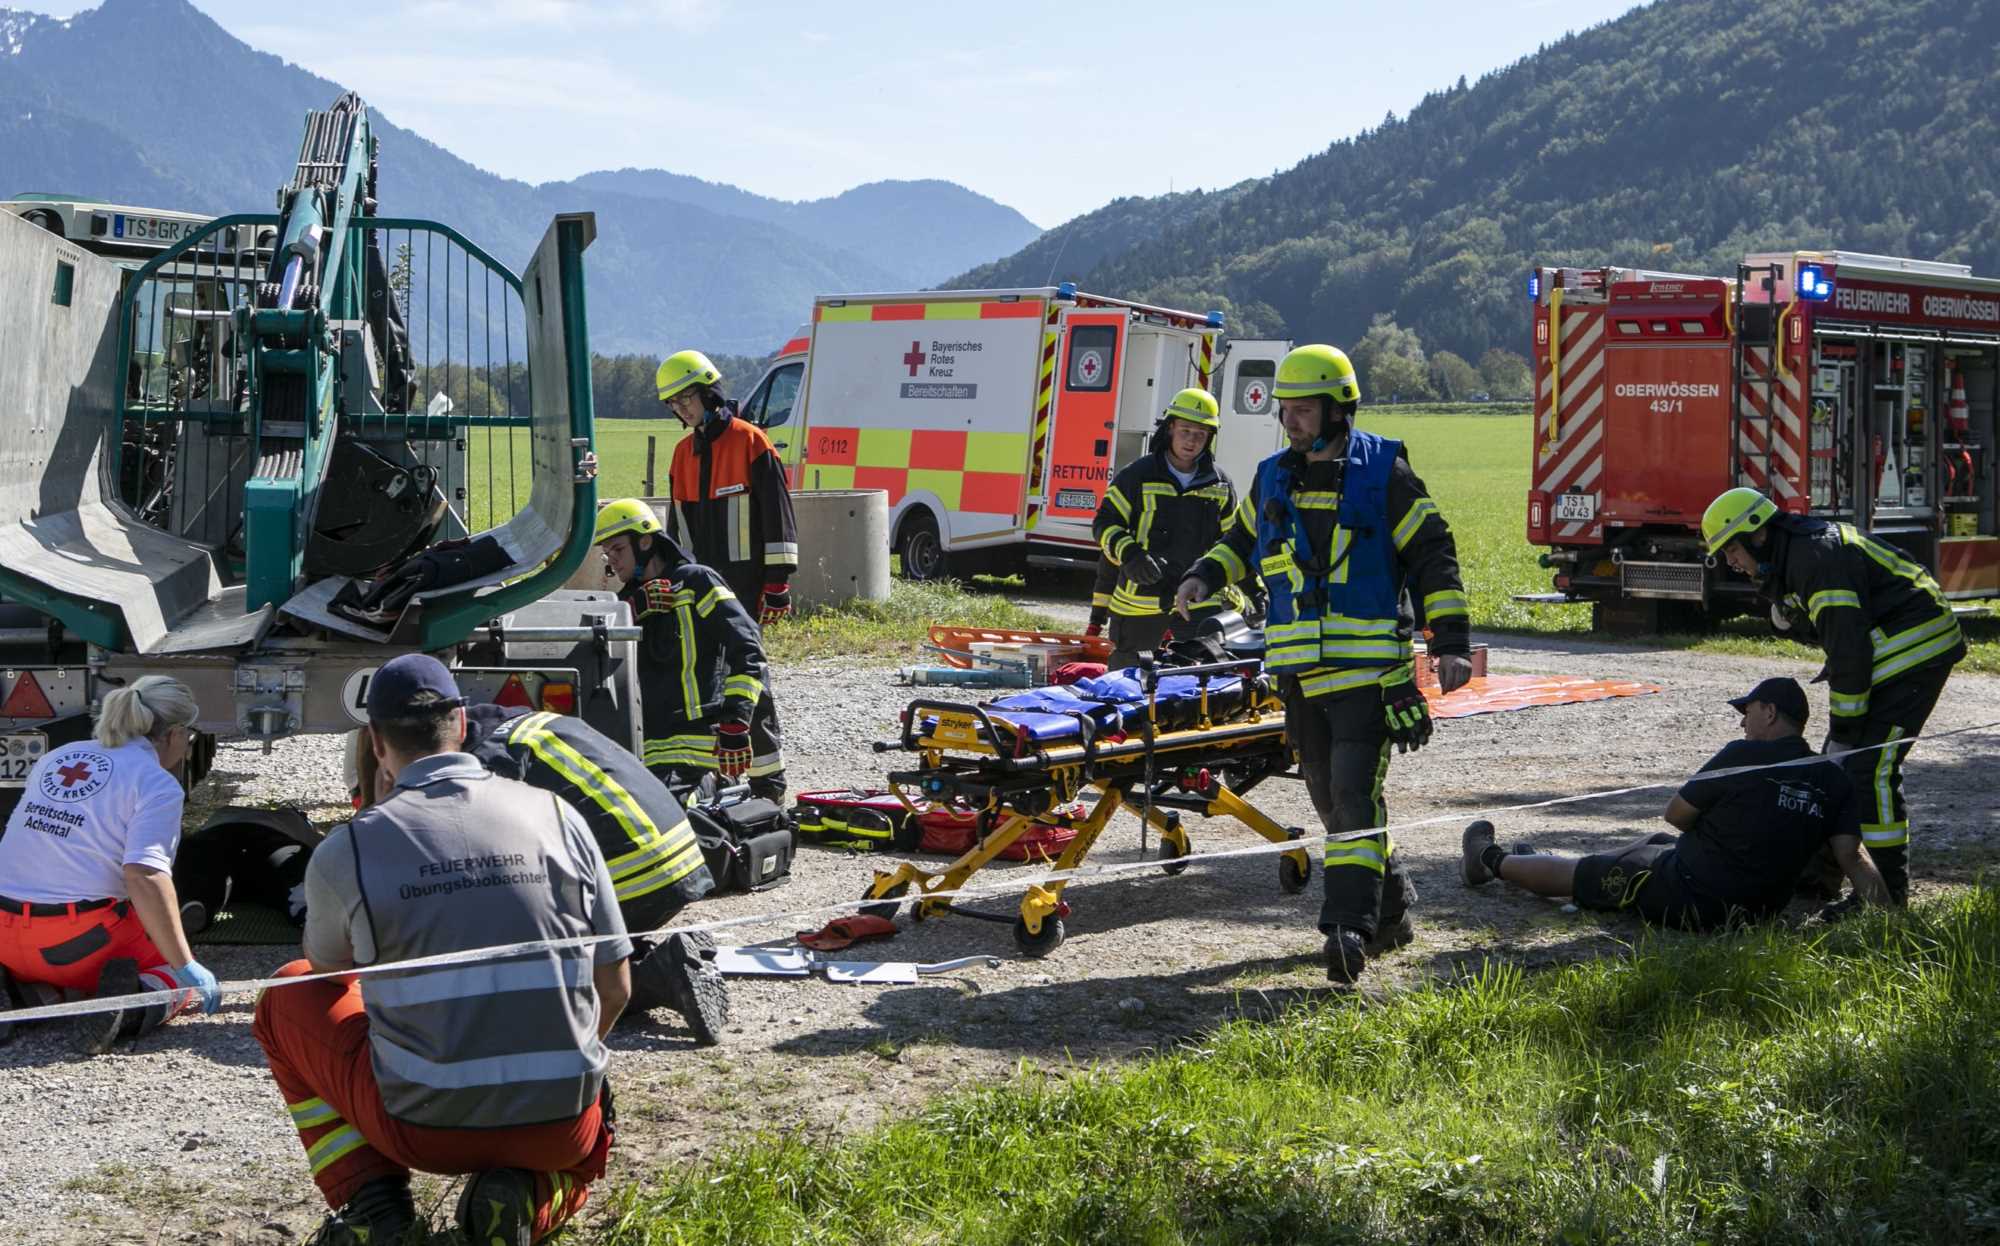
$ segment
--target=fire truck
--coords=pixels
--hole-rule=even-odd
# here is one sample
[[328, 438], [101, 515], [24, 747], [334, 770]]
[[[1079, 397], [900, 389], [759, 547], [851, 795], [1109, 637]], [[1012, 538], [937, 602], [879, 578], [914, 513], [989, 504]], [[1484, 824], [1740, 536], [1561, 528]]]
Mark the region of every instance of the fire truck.
[[1188, 385], [1219, 390], [1223, 425], [1217, 444], [1217, 464], [1244, 490], [1260, 460], [1283, 446], [1271, 384], [1289, 341], [1244, 338], [1222, 343], [1222, 315], [1170, 309], [1085, 293], [1066, 283], [1055, 287], [828, 296], [816, 299], [811, 321], [786, 343], [742, 404], [742, 415], [769, 431], [795, 489], [885, 489], [889, 498], [891, 547], [909, 578], [1037, 568], [1092, 568], [1098, 556], [1090, 525], [1113, 474], [1142, 453], [1171, 395]]
[[1759, 608], [1751, 584], [1704, 554], [1698, 525], [1707, 503], [1730, 486], [1762, 489], [1783, 511], [1851, 523], [1930, 569], [1949, 598], [1961, 600], [2000, 595], [2000, 541], [1994, 469], [1996, 378], [2000, 378], [2000, 279], [1976, 277], [1963, 265], [1835, 251], [1747, 255], [1732, 279], [1622, 268], [1542, 267], [1530, 273], [1535, 395], [1526, 533], [1554, 574], [1555, 592], [1528, 600], [1592, 602], [1597, 627], [1615, 632], [1691, 628]]

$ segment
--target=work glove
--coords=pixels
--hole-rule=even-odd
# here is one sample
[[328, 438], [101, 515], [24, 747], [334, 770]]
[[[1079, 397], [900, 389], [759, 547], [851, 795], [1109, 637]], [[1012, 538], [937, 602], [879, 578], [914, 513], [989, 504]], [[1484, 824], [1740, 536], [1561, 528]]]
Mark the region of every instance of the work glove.
[[1108, 620], [1109, 611], [1107, 607], [1095, 607], [1090, 611], [1088, 624], [1084, 635], [1091, 637], [1097, 637], [1102, 635], [1105, 625]]
[[723, 721], [716, 726], [716, 746], [717, 772], [726, 778], [735, 779], [746, 774], [751, 765], [752, 755], [747, 724]]
[[1433, 725], [1426, 700], [1411, 676], [1401, 676], [1393, 682], [1384, 684], [1382, 689], [1385, 718], [1391, 739], [1395, 742], [1399, 753], [1419, 750], [1431, 739]]
[[1472, 663], [1469, 657], [1458, 655], [1439, 655], [1435, 661], [1441, 694], [1448, 695], [1466, 685], [1472, 676]]
[[763, 587], [761, 607], [758, 618], [760, 626], [768, 625], [773, 622], [790, 616], [792, 609], [788, 584], [767, 584]]
[[1142, 553], [1137, 558], [1127, 559], [1123, 564], [1123, 569], [1127, 577], [1135, 584], [1142, 587], [1149, 587], [1158, 583], [1165, 576], [1167, 568], [1164, 562], [1150, 553]]
[[177, 985], [198, 992], [202, 1002], [202, 1013], [213, 1014], [219, 1006], [221, 998], [217, 979], [212, 972], [195, 960], [191, 960], [183, 966], [168, 968]]

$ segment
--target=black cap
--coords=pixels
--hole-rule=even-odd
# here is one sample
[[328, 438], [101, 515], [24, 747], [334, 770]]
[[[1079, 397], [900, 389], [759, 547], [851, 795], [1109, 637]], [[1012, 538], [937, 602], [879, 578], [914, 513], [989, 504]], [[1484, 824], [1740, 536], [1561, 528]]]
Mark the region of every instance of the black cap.
[[437, 659], [427, 654], [412, 653], [399, 656], [382, 665], [370, 680], [366, 695], [366, 710], [371, 722], [415, 717], [464, 704], [465, 700], [448, 669]]
[[1802, 727], [1807, 723], [1810, 711], [1806, 696], [1800, 684], [1790, 677], [1773, 677], [1761, 681], [1748, 694], [1729, 700], [1729, 704], [1742, 713], [1751, 702], [1763, 702], [1771, 705], [1781, 713]]

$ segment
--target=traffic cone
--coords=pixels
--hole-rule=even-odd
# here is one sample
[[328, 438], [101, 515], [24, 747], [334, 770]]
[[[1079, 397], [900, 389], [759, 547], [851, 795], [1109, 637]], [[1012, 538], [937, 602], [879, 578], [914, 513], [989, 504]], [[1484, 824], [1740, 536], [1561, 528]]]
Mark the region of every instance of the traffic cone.
[[1891, 442], [1885, 455], [1878, 452], [1878, 461], [1881, 465], [1881, 472], [1878, 484], [1877, 502], [1901, 504], [1903, 500], [1903, 478], [1895, 451], [1895, 446]]
[[1963, 373], [1954, 360], [1952, 364], [1952, 382], [1947, 410], [1948, 427], [1953, 440], [1964, 442], [1969, 432], [1969, 406], [1963, 382]]

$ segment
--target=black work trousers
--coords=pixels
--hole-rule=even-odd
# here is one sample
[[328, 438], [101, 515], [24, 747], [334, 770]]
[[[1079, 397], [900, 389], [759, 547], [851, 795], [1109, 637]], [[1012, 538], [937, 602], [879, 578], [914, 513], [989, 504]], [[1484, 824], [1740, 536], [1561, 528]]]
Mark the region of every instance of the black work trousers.
[[[1379, 684], [1306, 698], [1289, 679], [1285, 693], [1287, 736], [1298, 758], [1311, 800], [1326, 831], [1332, 836], [1388, 824], [1383, 792], [1392, 748]], [[1417, 895], [1387, 835], [1328, 841], [1323, 858], [1324, 897], [1318, 926], [1324, 934], [1348, 927], [1372, 938], [1380, 928], [1396, 924], [1413, 904]]]
[[[765, 687], [753, 711], [750, 727], [752, 762], [746, 778], [754, 795], [781, 801], [787, 787], [782, 756], [782, 729], [769, 683], [771, 676], [769, 657], [766, 652]], [[760, 637], [763, 578], [753, 566], [751, 574], [738, 574], [739, 567], [733, 566], [722, 571], [733, 592], [753, 620], [759, 623]]]
[[[1854, 784], [1861, 809], [1862, 838], [1891, 893], [1900, 902], [1906, 897], [1908, 885], [1909, 818], [1903, 792], [1903, 763], [1910, 746], [1905, 744], [1849, 754], [1840, 762]], [[1940, 662], [1908, 672], [1872, 689], [1858, 739], [1845, 746], [1859, 749], [1920, 735], [1950, 675], [1953, 664]]]
[[1108, 664], [1111, 670], [1136, 665], [1142, 652], [1157, 649], [1176, 617], [1168, 611], [1154, 615], [1134, 615], [1112, 614], [1109, 629], [1113, 650]]

